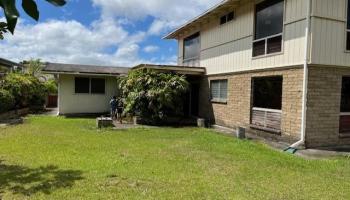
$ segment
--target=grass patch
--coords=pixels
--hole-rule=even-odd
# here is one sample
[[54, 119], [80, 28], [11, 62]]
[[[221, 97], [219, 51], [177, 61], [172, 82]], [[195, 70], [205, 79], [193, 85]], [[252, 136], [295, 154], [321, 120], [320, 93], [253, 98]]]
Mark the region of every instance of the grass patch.
[[25, 124], [0, 129], [0, 198], [7, 199], [187, 199], [348, 199], [350, 195], [350, 160], [343, 158], [328, 160], [307, 160], [273, 150], [264, 145], [248, 141], [241, 141], [225, 136], [217, 134], [207, 129], [187, 128], [162, 128], [122, 130], [118, 131], [108, 129], [96, 130], [94, 119], [73, 119], [37, 116], [31, 116]]

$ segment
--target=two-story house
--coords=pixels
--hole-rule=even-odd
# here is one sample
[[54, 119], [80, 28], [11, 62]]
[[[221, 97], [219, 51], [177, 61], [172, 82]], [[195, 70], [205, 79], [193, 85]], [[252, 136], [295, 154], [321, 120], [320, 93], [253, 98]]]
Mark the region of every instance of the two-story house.
[[214, 124], [233, 128], [242, 126], [262, 135], [288, 141], [296, 146], [304, 143], [308, 147], [318, 147], [350, 144], [350, 2], [346, 0], [226, 0], [170, 33], [164, 38], [178, 40], [178, 66], [186, 66], [203, 67], [207, 72], [200, 82], [199, 93], [198, 115], [210, 120]]

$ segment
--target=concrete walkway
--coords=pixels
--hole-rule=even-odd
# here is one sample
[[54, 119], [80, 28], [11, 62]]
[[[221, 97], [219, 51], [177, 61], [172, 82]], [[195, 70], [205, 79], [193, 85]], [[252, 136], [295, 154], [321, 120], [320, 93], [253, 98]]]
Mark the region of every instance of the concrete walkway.
[[[319, 149], [301, 149], [296, 152], [295, 155], [306, 159], [328, 159], [336, 157], [346, 157], [350, 159], [350, 145], [348, 148], [344, 147], [343, 149], [339, 150], [335, 150], [329, 149], [331, 150]], [[284, 152], [283, 151], [287, 148], [288, 148], [290, 144], [282, 142], [275, 141], [260, 137], [254, 134], [250, 134], [251, 133], [246, 133], [247, 139], [255, 141], [262, 142], [267, 145], [276, 150]], [[219, 133], [227, 135], [234, 137], [236, 137], [234, 129], [218, 126], [214, 126], [213, 128]]]
[[58, 114], [58, 108], [46, 108], [46, 111], [42, 113], [43, 115], [52, 116], [57, 116]]

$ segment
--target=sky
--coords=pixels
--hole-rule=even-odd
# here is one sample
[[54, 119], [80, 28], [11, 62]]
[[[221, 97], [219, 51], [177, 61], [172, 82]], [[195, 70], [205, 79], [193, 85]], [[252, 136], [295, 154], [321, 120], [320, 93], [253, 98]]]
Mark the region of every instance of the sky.
[[[39, 23], [33, 20], [25, 14], [20, 4], [22, 0], [16, 0], [21, 16], [14, 35], [5, 35], [5, 39], [0, 42], [0, 57], [16, 61], [35, 59], [40, 59], [45, 62], [55, 62], [73, 64], [85, 64], [130, 67], [142, 63], [165, 64], [176, 64], [177, 56], [177, 42], [173, 40], [163, 40], [162, 37], [177, 27], [208, 9], [222, 0], [69, 0], [63, 8], [55, 7], [43, 0], [36, 0], [40, 13]], [[3, 13], [0, 12], [0, 21], [4, 21]]]

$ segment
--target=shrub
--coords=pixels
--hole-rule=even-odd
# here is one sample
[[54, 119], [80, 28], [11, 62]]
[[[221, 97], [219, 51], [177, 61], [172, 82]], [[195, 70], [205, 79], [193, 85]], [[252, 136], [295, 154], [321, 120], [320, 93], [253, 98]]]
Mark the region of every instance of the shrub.
[[27, 74], [11, 73], [10, 72], [4, 79], [2, 83], [1, 88], [8, 91], [13, 95], [16, 108], [17, 107], [23, 107], [32, 105], [35, 106], [39, 105], [43, 105], [45, 101], [46, 91], [46, 89], [43, 83], [39, 81], [39, 79], [33, 76]]
[[44, 83], [46, 88], [47, 93], [50, 94], [57, 94], [58, 90], [57, 82], [53, 79], [52, 79], [48, 80], [48, 81]]
[[181, 115], [183, 110], [183, 101], [182, 96], [187, 90], [189, 84], [184, 76], [173, 73], [162, 73], [154, 70], [146, 69], [141, 69], [137, 70], [133, 70], [129, 72], [128, 76], [121, 80], [121, 84], [120, 84], [125, 100], [125, 113], [138, 113], [142, 118], [150, 120], [153, 122], [158, 122], [170, 115]]
[[5, 112], [14, 108], [15, 103], [13, 95], [8, 91], [4, 90], [5, 89], [0, 89], [0, 113]]

